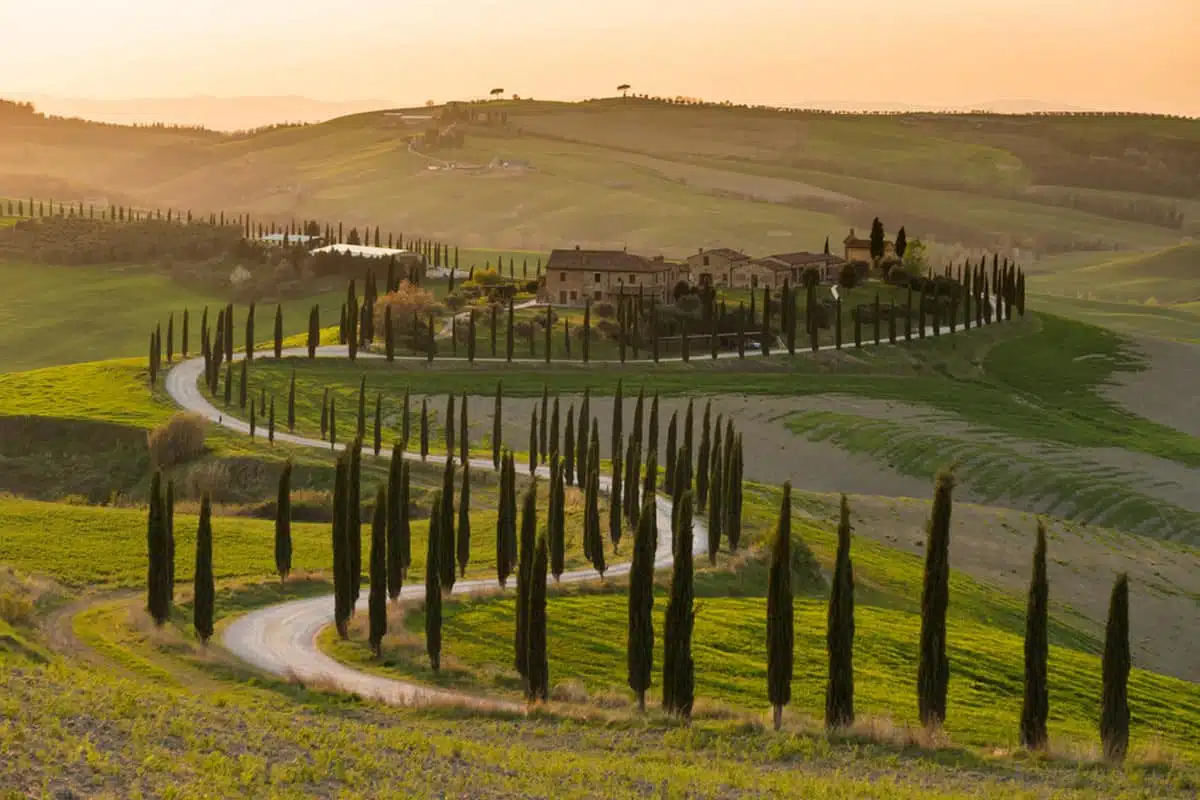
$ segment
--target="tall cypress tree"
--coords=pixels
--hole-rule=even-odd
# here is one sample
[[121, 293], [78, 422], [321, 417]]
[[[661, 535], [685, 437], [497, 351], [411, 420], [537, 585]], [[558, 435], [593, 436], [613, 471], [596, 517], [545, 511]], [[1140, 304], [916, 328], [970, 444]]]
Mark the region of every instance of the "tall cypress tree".
[[189, 332], [190, 328], [189, 311], [186, 307], [183, 311], [181, 323], [181, 358], [187, 358], [189, 350]]
[[588, 440], [589, 427], [592, 423], [592, 418], [590, 414], [590, 388], [585, 387], [584, 394], [579, 414], [576, 420], [577, 437], [575, 453], [576, 460], [575, 467], [575, 484], [581, 488], [585, 485], [587, 474]]
[[948, 602], [950, 520], [952, 508], [952, 493], [955, 483], [953, 475], [946, 470], [937, 475], [933, 506], [927, 527], [928, 537], [921, 607], [922, 613], [917, 687], [920, 720], [924, 726], [939, 726], [945, 721], [949, 671], [949, 666], [946, 651], [946, 617]]
[[347, 514], [347, 540], [349, 544], [349, 557], [350, 579], [349, 590], [352, 599], [350, 609], [352, 614], [360, 595], [362, 578], [361, 461], [362, 439], [357, 439], [350, 445], [349, 467], [346, 510]]
[[290, 458], [286, 461], [280, 476], [277, 495], [277, 503], [275, 527], [275, 561], [277, 573], [282, 581], [286, 581], [291, 569], [292, 555], [292, 544], [290, 524], [291, 513], [290, 508], [290, 483], [292, 468], [292, 462]]
[[365, 439], [366, 431], [365, 377], [364, 374], [360, 380], [360, 389], [358, 395], [358, 410], [356, 434], [357, 438], [361, 439]]
[[446, 414], [443, 425], [445, 446], [446, 450], [446, 458], [448, 462], [453, 462], [455, 455], [455, 431], [456, 427], [455, 402], [455, 396], [453, 392], [447, 394], [447, 401]]
[[515, 637], [515, 663], [517, 671], [528, 686], [529, 670], [528, 660], [529, 652], [528, 642], [530, 599], [537, 520], [536, 495], [537, 483], [534, 479], [523, 498], [520, 534], [520, 546], [517, 579], [517, 613]]
[[422, 461], [426, 460], [429, 453], [429, 427], [427, 398], [422, 396], [422, 401], [420, 419], [420, 456]]
[[741, 435], [737, 434], [730, 449], [729, 465], [726, 471], [726, 488], [722, 502], [725, 517], [723, 525], [729, 545], [730, 552], [736, 552], [739, 546], [742, 526], [743, 485], [742, 481], [743, 453]]
[[538, 461], [538, 416], [537, 405], [532, 408], [531, 416], [529, 442], [529, 472], [531, 476], [535, 473]]
[[272, 395], [270, 399], [268, 422], [268, 441], [273, 444], [275, 431], [275, 405], [274, 396]]
[[1047, 683], [1048, 633], [1048, 586], [1046, 560], [1046, 536], [1043, 522], [1038, 519], [1030, 585], [1027, 598], [1027, 610], [1024, 649], [1025, 662], [1024, 677], [1024, 693], [1020, 724], [1020, 743], [1029, 750], [1044, 749], [1047, 742], [1048, 693]]
[[516, 517], [515, 500], [515, 484], [510, 454], [506, 453], [502, 458], [500, 475], [496, 543], [497, 578], [500, 585], [505, 586], [514, 566], [514, 543], [516, 539], [515, 524]]
[[526, 657], [527, 667], [526, 696], [529, 701], [548, 700], [549, 684], [549, 675], [547, 653], [547, 604], [546, 599], [548, 554], [547, 537], [543, 533], [537, 537], [530, 577], [527, 641], [528, 652]]
[[654, 565], [657, 548], [657, 525], [653, 496], [647, 496], [644, 500], [636, 533], [629, 579], [628, 613], [627, 664], [628, 685], [637, 694], [639, 711], [645, 711], [645, 693], [650, 688], [653, 665], [654, 631], [653, 622], [654, 584]]
[[206, 491], [202, 494], [196, 544], [196, 556], [194, 574], [193, 623], [197, 635], [202, 643], [207, 643], [214, 631], [214, 616], [215, 592], [212, 557], [211, 504], [209, 495]]
[[513, 358], [514, 342], [514, 301], [510, 296], [508, 308], [506, 338], [506, 361], [511, 363]]
[[310, 311], [308, 331], [306, 344], [307, 348], [307, 354], [309, 359], [314, 359], [316, 354], [316, 350], [320, 343], [319, 305], [314, 304]]
[[1102, 660], [1102, 689], [1100, 729], [1104, 757], [1108, 762], [1118, 763], [1124, 760], [1128, 746], [1130, 717], [1127, 684], [1131, 663], [1129, 640], [1129, 618], [1128, 578], [1124, 572], [1117, 577], [1112, 590], [1105, 634], [1105, 642]]
[[684, 465], [679, 464], [678, 457], [676, 461], [676, 470], [686, 469], [689, 477], [689, 486], [691, 481], [692, 469], [691, 458], [695, 452], [694, 441], [694, 405], [693, 400], [689, 398], [684, 419], [683, 438], [682, 450], [685, 450], [688, 456], [688, 462]]
[[353, 603], [350, 597], [350, 588], [349, 539], [347, 535], [348, 453], [344, 452], [336, 460], [332, 530], [333, 567], [335, 591], [335, 625], [341, 638], [345, 640], [348, 636], [348, 626]]
[[434, 493], [430, 514], [430, 523], [427, 547], [425, 597], [425, 619], [426, 649], [432, 669], [436, 673], [440, 668], [442, 613], [440, 577], [441, 568], [440, 561], [440, 518], [443, 502], [440, 490]]
[[447, 459], [443, 471], [442, 500], [443, 504], [440, 521], [442, 542], [439, 546], [441, 557], [441, 568], [440, 583], [444, 592], [450, 592], [456, 579], [455, 556], [457, 542], [454, 520], [455, 467], [453, 459]]
[[168, 611], [165, 594], [167, 579], [167, 550], [161, 479], [161, 472], [155, 471], [151, 484], [147, 517], [147, 547], [148, 559], [147, 582], [147, 609], [156, 623], [160, 625], [166, 620]]
[[673, 535], [675, 542], [672, 577], [664, 627], [663, 686], [663, 707], [667, 712], [676, 714], [686, 720], [690, 719], [694, 698], [694, 665], [691, 652], [691, 641], [694, 622], [694, 586], [692, 540], [692, 492], [685, 491], [679, 501], [679, 510]]
[[609, 536], [615, 550], [619, 544], [622, 531], [622, 497], [623, 493], [622, 462], [622, 457], [619, 450], [613, 455], [613, 476], [610, 487], [609, 496]]
[[576, 438], [574, 416], [574, 406], [570, 405], [567, 412], [563, 443], [563, 466], [565, 483], [574, 484]]
[[[239, 392], [238, 396], [239, 406], [242, 410], [246, 410], [248, 395], [248, 361], [242, 360], [239, 366], [240, 371], [239, 378]], [[226, 385], [226, 394], [228, 397], [229, 391], [229, 381], [227, 376]], [[228, 366], [232, 366], [230, 361]]]
[[585, 302], [584, 316], [582, 327], [581, 354], [583, 363], [588, 363], [590, 359], [590, 334], [591, 326], [590, 317], [591, 313], [590, 306], [590, 299]]
[[496, 386], [492, 426], [492, 459], [494, 469], [500, 469], [502, 446], [502, 382], [498, 381]]
[[329, 390], [327, 386], [323, 391], [320, 421], [320, 433], [322, 441], [326, 438], [329, 426]]
[[169, 364], [173, 361], [174, 341], [174, 317], [173, 312], [170, 312], [168, 317], [167, 334], [165, 348], [166, 359]]
[[556, 395], [553, 403], [550, 420], [547, 446], [550, 457], [552, 461], [556, 461], [560, 454], [560, 405], [558, 396]]
[[393, 362], [395, 357], [395, 330], [392, 318], [391, 305], [385, 305], [384, 310], [384, 332], [385, 356], [387, 361]]
[[828, 672], [826, 692], [825, 723], [828, 729], [848, 727], [854, 722], [853, 642], [855, 630], [854, 615], [854, 588], [853, 567], [850, 555], [851, 537], [850, 513], [846, 495], [841, 495], [837, 550], [827, 616], [827, 632]]
[[332, 449], [336, 447], [336, 412], [335, 397], [330, 397], [329, 407], [328, 422], [329, 441]]
[[403, 398], [401, 414], [401, 438], [399, 444], [402, 451], [407, 451], [410, 439], [410, 390], [406, 385]]
[[470, 515], [470, 462], [464, 459], [463, 464], [460, 500], [458, 512], [457, 541], [457, 557], [460, 577], [465, 575], [470, 556], [470, 542], [471, 536]]
[[701, 424], [701, 437], [695, 473], [696, 501], [699, 508], [703, 510], [707, 505], [709, 471], [708, 466], [710, 457], [711, 439], [710, 431], [711, 425], [711, 399], [706, 404]]
[[380, 454], [382, 446], [382, 433], [383, 427], [381, 405], [381, 394], [377, 393], [375, 404], [374, 413], [373, 444], [373, 451], [376, 456]]
[[793, 598], [791, 583], [791, 483], [786, 481], [782, 488], [781, 506], [771, 554], [768, 578], [767, 613], [768, 695], [773, 710], [773, 724], [776, 731], [781, 728], [783, 707], [790, 703], [794, 661]]
[[405, 544], [402, 540], [408, 537], [401, 533], [402, 520], [407, 528], [408, 502], [407, 496], [403, 500], [403, 508], [401, 508], [401, 496], [402, 474], [406, 466], [403, 460], [403, 452], [399, 445], [394, 444], [389, 469], [386, 498], [387, 578], [387, 590], [389, 598], [394, 602], [398, 599], [402, 588], [406, 565], [404, 556], [405, 552]]
[[537, 449], [539, 456], [538, 460], [543, 464], [546, 460], [549, 452], [548, 447], [549, 398], [548, 391], [548, 386], [544, 384], [541, 400], [540, 413], [538, 417], [538, 444]]
[[673, 492], [676, 465], [675, 461], [677, 453], [677, 436], [678, 420], [677, 411], [672, 413], [668, 426], [666, 442], [666, 458], [664, 478], [664, 486], [667, 492]]
[[552, 466], [552, 471], [550, 488], [548, 530], [549, 532], [550, 568], [557, 582], [565, 569], [565, 494], [564, 471], [567, 462], [559, 461]]
[[[724, 528], [723, 523], [723, 495], [725, 488], [723, 484], [723, 472], [724, 460], [721, 456], [719, 444], [716, 444], [711, 461], [708, 500], [708, 552], [710, 564], [715, 566], [720, 548]], [[702, 461], [697, 468], [703, 471], [706, 467]], [[718, 441], [720, 433], [718, 424]]]
[[254, 343], [255, 343], [254, 328], [255, 304], [252, 302], [249, 307], [245, 325], [245, 357], [247, 361], [253, 361]]
[[281, 305], [277, 304], [276, 314], [274, 320], [274, 355], [276, 359], [282, 358], [283, 335], [283, 322]]
[[623, 403], [622, 380], [618, 379], [613, 401], [612, 419], [610, 435], [611, 435], [610, 453], [614, 459], [620, 451], [620, 444], [623, 438]]
[[[641, 458], [641, 445], [640, 436], [635, 435], [630, 438], [625, 464], [625, 474], [626, 478], [621, 505], [625, 517], [632, 528], [636, 529], [640, 510]], [[617, 480], [615, 475], [618, 465], [614, 462], [614, 484]], [[615, 546], [620, 541], [613, 541]], [[615, 531], [619, 536], [620, 530]]]
[[293, 433], [295, 428], [295, 406], [296, 384], [296, 376], [294, 367], [290, 377], [287, 410], [287, 424], [289, 433]]
[[467, 395], [464, 391], [460, 399], [459, 418], [459, 429], [458, 442], [460, 454], [460, 462], [464, 465], [468, 464], [470, 453], [469, 428], [468, 421], [468, 400]]
[[381, 654], [382, 640], [387, 630], [387, 580], [388, 576], [387, 561], [387, 499], [385, 486], [380, 486], [377, 491], [372, 521], [371, 546], [369, 560], [369, 643], [373, 654], [378, 658]]

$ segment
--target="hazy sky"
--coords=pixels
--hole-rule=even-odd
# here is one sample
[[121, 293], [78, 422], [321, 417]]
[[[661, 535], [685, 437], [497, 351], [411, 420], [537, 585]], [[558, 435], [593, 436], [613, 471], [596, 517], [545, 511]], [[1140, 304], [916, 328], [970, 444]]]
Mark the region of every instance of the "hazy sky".
[[616, 83], [630, 82], [636, 91], [783, 104], [807, 101], [884, 101], [951, 106], [1002, 99], [1035, 99], [1059, 105], [1200, 114], [1200, 0], [604, 0], [171, 0], [0, 0], [0, 92], [111, 98], [193, 95], [300, 95], [331, 100], [383, 98], [399, 104], [480, 96], [494, 86], [537, 98], [573, 99], [612, 93]]

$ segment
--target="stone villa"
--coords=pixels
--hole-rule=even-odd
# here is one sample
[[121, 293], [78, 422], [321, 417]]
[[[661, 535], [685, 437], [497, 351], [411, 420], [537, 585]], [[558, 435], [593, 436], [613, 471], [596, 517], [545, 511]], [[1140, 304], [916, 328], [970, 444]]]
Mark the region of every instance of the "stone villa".
[[574, 249], [557, 249], [552, 251], [547, 262], [541, 299], [556, 305], [581, 307], [587, 302], [616, 302], [622, 294], [626, 296], [639, 295], [665, 303], [671, 299], [671, 293], [677, 281], [688, 278], [686, 265], [665, 260], [662, 256], [648, 257], [630, 253], [624, 250], [582, 250], [578, 246]]

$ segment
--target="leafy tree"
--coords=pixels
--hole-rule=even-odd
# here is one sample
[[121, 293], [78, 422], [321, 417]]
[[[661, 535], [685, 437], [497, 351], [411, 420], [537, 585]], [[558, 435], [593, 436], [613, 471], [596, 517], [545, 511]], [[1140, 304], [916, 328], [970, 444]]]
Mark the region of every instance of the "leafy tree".
[[547, 700], [549, 693], [549, 675], [547, 653], [547, 604], [546, 599], [548, 550], [546, 537], [544, 533], [537, 537], [536, 551], [532, 563], [530, 581], [527, 637], [528, 653], [526, 657], [527, 665], [526, 697], [530, 701]]
[[372, 523], [371, 545], [369, 559], [369, 641], [372, 652], [378, 658], [381, 654], [382, 640], [387, 630], [387, 580], [388, 576], [387, 561], [387, 500], [385, 487], [380, 486], [377, 491]]
[[291, 513], [290, 508], [290, 482], [292, 470], [292, 462], [290, 458], [286, 461], [280, 476], [277, 497], [277, 503], [275, 529], [275, 561], [277, 573], [282, 581], [286, 581], [291, 569], [292, 555], [292, 544], [290, 524]]
[[431, 507], [429, 533], [427, 545], [425, 606], [425, 618], [426, 650], [433, 670], [436, 674], [440, 668], [442, 613], [440, 578], [441, 567], [440, 541], [441, 537], [440, 518], [443, 503], [440, 490], [434, 493]]
[[692, 542], [692, 492], [685, 491], [679, 501], [679, 510], [673, 535], [675, 542], [672, 577], [664, 627], [663, 690], [663, 707], [667, 712], [676, 714], [686, 720], [690, 719], [694, 698], [694, 665], [691, 652], [691, 641], [694, 624], [694, 584]]
[[781, 728], [783, 707], [790, 703], [794, 656], [793, 601], [791, 582], [791, 482], [785, 482], [782, 488], [782, 502], [771, 554], [768, 579], [767, 614], [768, 693], [773, 709], [773, 724], [776, 731]]
[[1105, 634], [1105, 642], [1102, 660], [1102, 693], [1100, 731], [1104, 756], [1107, 761], [1117, 763], [1124, 761], [1128, 745], [1130, 714], [1128, 704], [1128, 678], [1131, 664], [1129, 640], [1129, 619], [1128, 578], [1124, 572], [1117, 577], [1112, 590]]
[[952, 507], [952, 493], [955, 483], [953, 475], [946, 470], [937, 475], [933, 507], [927, 527], [928, 535], [924, 580], [921, 605], [922, 611], [918, 674], [918, 695], [919, 715], [923, 725], [933, 727], [939, 726], [945, 721], [949, 671], [949, 665], [946, 650], [946, 616], [948, 604], [950, 522]]
[[212, 554], [211, 503], [209, 494], [206, 492], [202, 494], [196, 543], [196, 557], [194, 575], [193, 624], [196, 632], [202, 643], [207, 643], [214, 631], [214, 616], [215, 594]]
[[828, 609], [827, 626], [828, 676], [826, 695], [825, 724], [829, 730], [851, 726], [854, 720], [853, 640], [855, 631], [854, 614], [854, 587], [853, 568], [850, 555], [851, 537], [850, 513], [846, 496], [842, 494], [841, 499], [837, 549]]
[[1048, 586], [1046, 562], [1046, 537], [1044, 523], [1038, 519], [1030, 585], [1027, 598], [1027, 611], [1024, 650], [1025, 659], [1024, 680], [1024, 693], [1020, 723], [1020, 743], [1030, 750], [1044, 749], [1047, 743], [1048, 691], [1047, 686], [1048, 626]]

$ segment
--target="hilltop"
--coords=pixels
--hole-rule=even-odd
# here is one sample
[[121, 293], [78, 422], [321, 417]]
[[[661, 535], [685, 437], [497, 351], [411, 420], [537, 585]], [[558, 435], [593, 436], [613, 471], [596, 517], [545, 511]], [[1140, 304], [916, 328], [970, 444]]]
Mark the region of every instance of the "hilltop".
[[[947, 258], [963, 249], [1008, 248], [1027, 261], [1046, 255], [1166, 248], [1200, 229], [1200, 121], [1133, 115], [859, 114], [777, 110], [619, 98], [575, 103], [503, 101], [455, 106], [485, 112], [490, 122], [435, 107], [360, 113], [316, 125], [285, 126], [226, 135], [198, 128], [132, 127], [14, 113], [0, 114], [0, 195], [137, 204], [328, 219], [422, 232], [467, 247], [546, 249], [565, 242], [646, 250], [681, 255], [718, 244], [768, 252], [819, 248], [827, 235], [838, 241], [850, 227], [865, 228], [874, 216], [944, 247]], [[452, 133], [433, 147], [409, 144], [455, 119]]]

